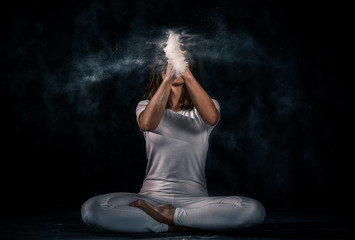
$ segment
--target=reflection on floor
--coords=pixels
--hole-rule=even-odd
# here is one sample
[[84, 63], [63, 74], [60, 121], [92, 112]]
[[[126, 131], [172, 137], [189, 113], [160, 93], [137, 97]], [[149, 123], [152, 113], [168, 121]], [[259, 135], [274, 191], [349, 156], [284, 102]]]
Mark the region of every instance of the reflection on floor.
[[0, 221], [1, 226], [0, 239], [34, 239], [38, 240], [51, 239], [66, 239], [70, 240], [89, 239], [113, 239], [117, 240], [128, 239], [159, 239], [163, 240], [167, 239], [171, 240], [204, 239], [284, 239], [290, 238], [295, 239], [350, 239], [354, 236], [353, 231], [349, 223], [343, 219], [339, 217], [322, 214], [288, 213], [268, 213], [264, 224], [260, 226], [231, 233], [206, 232], [190, 233], [163, 233], [133, 234], [111, 233], [101, 231], [88, 226], [81, 221], [79, 212], [63, 212], [61, 213], [54, 213], [38, 216], [32, 216], [12, 218], [1, 218]]

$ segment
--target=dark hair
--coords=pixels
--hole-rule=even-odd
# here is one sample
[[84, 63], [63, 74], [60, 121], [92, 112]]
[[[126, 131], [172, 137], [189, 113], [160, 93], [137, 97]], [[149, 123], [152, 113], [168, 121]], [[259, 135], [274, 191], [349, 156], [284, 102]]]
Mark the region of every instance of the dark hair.
[[[145, 88], [143, 98], [148, 99], [152, 98], [162, 82], [162, 73], [166, 71], [167, 66], [168, 62], [164, 52], [161, 48], [156, 55], [154, 60], [150, 78]], [[185, 57], [188, 63], [189, 68], [191, 72], [199, 84], [202, 85], [200, 77], [199, 66], [197, 57], [190, 52], [186, 51]], [[185, 110], [191, 110], [194, 106], [191, 99], [187, 89], [185, 85], [183, 85], [182, 92], [179, 101], [180, 107]], [[172, 102], [170, 96], [167, 102], [166, 108], [172, 108]]]

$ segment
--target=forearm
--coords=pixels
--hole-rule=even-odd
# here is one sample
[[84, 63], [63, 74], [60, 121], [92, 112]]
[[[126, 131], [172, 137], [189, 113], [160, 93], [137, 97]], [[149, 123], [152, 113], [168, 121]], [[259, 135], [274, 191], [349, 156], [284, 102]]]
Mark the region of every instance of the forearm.
[[186, 86], [192, 101], [195, 107], [199, 113], [204, 122], [212, 126], [214, 125], [218, 122], [219, 118], [219, 112], [216, 108], [211, 98], [198, 82], [196, 80], [189, 70], [186, 70], [183, 75], [185, 83]]
[[166, 81], [162, 81], [162, 82], [158, 89], [143, 112], [139, 115], [139, 122], [140, 126], [143, 131], [150, 131], [155, 129], [159, 124], [164, 112], [169, 96], [172, 84], [172, 82]]

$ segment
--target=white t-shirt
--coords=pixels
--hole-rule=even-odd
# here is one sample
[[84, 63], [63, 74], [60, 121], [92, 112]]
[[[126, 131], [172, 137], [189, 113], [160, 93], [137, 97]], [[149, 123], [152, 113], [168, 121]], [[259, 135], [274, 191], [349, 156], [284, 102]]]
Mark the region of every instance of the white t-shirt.
[[[144, 136], [146, 143], [146, 152], [148, 161], [146, 171], [146, 176], [139, 194], [169, 196], [208, 196], [207, 187], [205, 177], [205, 165], [209, 144], [208, 140], [212, 129], [217, 125], [211, 126], [205, 123], [200, 116], [196, 108], [189, 111], [185, 110], [175, 112], [170, 109], [165, 109], [163, 116], [157, 128], [152, 131], [143, 131]], [[139, 101], [136, 110], [136, 115], [139, 126], [138, 118], [141, 112], [145, 109], [150, 100]], [[212, 99], [219, 112], [220, 110], [219, 104], [216, 100]]]

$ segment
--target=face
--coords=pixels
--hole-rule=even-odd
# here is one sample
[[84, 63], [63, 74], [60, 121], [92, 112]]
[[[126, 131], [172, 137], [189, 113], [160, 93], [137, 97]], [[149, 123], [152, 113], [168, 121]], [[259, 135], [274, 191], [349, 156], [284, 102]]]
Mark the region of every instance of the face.
[[179, 86], [184, 84], [184, 79], [180, 77], [176, 78], [175, 79], [173, 82], [173, 86]]
[[[176, 77], [173, 82], [173, 86], [179, 86], [184, 84], [184, 79], [181, 77]], [[164, 79], [166, 75], [165, 74], [163, 71], [162, 75], [162, 79]]]

